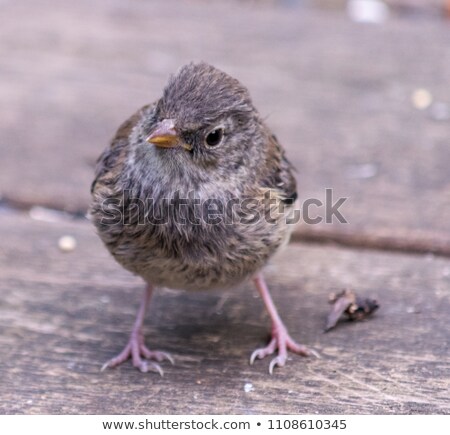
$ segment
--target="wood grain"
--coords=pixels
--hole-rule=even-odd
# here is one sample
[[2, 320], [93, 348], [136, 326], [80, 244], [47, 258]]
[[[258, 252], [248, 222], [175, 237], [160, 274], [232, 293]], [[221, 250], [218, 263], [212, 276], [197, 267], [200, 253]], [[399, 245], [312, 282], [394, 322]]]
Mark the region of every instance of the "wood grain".
[[[89, 223], [65, 221], [50, 223], [33, 220], [24, 214], [4, 213], [0, 215], [2, 238], [0, 246], [0, 379], [0, 413], [49, 414], [73, 413], [78, 414], [236, 413], [241, 414], [266, 413], [351, 414], [370, 413], [430, 414], [450, 412], [448, 372], [450, 368], [448, 317], [449, 308], [450, 261], [426, 256], [411, 256], [292, 244], [266, 270], [274, 298], [293, 336], [320, 352], [322, 359], [293, 356], [284, 368], [269, 377], [267, 360], [248, 366], [250, 352], [265, 341], [269, 328], [268, 318], [253, 288], [247, 283], [229, 292], [187, 293], [162, 290], [156, 294], [146, 324], [146, 339], [149, 344], [171, 352], [176, 360], [176, 366], [164, 365], [165, 376], [139, 373], [128, 362], [117, 369], [100, 372], [101, 364], [120, 350], [127, 338], [144, 284], [117, 266], [101, 245]], [[369, 320], [359, 323], [343, 323], [327, 335], [322, 332], [328, 308], [328, 292], [348, 286], [363, 295], [378, 297], [382, 308]], [[74, 252], [64, 253], [58, 249], [58, 238], [71, 234], [78, 241]], [[254, 391], [244, 392], [245, 383], [251, 383]]]

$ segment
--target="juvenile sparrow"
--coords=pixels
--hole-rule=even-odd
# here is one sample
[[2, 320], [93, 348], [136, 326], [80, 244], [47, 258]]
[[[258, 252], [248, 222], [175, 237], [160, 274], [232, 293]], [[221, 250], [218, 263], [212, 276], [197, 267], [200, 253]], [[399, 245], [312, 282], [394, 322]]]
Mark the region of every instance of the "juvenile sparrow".
[[131, 357], [134, 366], [144, 372], [150, 370], [164, 373], [158, 363], [166, 359], [174, 363], [169, 354], [146, 347], [142, 330], [145, 314], [155, 286], [189, 290], [204, 290], [231, 287], [251, 277], [262, 298], [272, 321], [271, 340], [267, 346], [253, 351], [250, 363], [276, 352], [269, 366], [270, 374], [276, 366], [284, 366], [288, 350], [305, 356], [312, 352], [291, 338], [275, 307], [261, 271], [272, 255], [289, 241], [291, 226], [288, 221], [293, 214], [296, 197], [296, 183], [283, 149], [258, 114], [245, 87], [225, 73], [205, 63], [189, 63], [171, 77], [159, 100], [142, 108], [121, 125], [110, 145], [99, 157], [92, 189], [93, 200], [90, 209], [90, 215], [100, 237], [113, 256], [123, 267], [144, 279], [147, 285], [129, 341], [121, 353], [106, 363], [103, 368], [116, 366]]

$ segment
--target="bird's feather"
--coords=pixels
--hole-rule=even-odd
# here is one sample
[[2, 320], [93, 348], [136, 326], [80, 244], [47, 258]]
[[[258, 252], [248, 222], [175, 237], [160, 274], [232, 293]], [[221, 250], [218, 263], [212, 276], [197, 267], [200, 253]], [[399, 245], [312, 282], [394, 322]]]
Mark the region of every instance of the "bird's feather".
[[97, 160], [95, 170], [95, 177], [91, 185], [91, 193], [93, 194], [96, 188], [97, 183], [101, 178], [103, 183], [108, 183], [108, 179], [112, 180], [115, 173], [119, 172], [121, 168], [120, 164], [124, 159], [124, 155], [129, 141], [129, 137], [131, 132], [135, 126], [141, 119], [144, 113], [151, 107], [156, 105], [155, 103], [153, 104], [143, 106], [124, 122], [119, 127], [109, 146], [103, 151]]
[[282, 200], [285, 204], [290, 205], [296, 201], [297, 197], [297, 191], [296, 180], [292, 172], [294, 168], [287, 158], [285, 154], [284, 150], [278, 141], [275, 135], [269, 133], [269, 141], [267, 154], [265, 175], [262, 180], [263, 187], [266, 187], [280, 191]]

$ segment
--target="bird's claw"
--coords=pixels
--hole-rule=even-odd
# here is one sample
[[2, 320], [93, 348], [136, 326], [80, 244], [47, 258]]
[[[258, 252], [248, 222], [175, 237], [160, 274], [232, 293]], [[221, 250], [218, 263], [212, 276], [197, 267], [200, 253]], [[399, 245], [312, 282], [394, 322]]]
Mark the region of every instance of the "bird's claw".
[[269, 366], [269, 374], [272, 375], [273, 373], [273, 371], [276, 366], [281, 367], [282, 367], [285, 365], [286, 361], [286, 358], [287, 357], [278, 355], [278, 356], [272, 359]]
[[162, 377], [164, 376], [164, 372], [160, 365], [156, 363], [147, 361], [141, 361], [141, 362], [137, 368], [143, 373], [148, 373], [146, 372], [152, 371], [160, 374], [161, 378]]
[[175, 362], [173, 358], [169, 353], [161, 351], [151, 351], [147, 348], [144, 345], [141, 349], [141, 351], [143, 355], [146, 359], [153, 359], [157, 361], [157, 362], [161, 362], [165, 360], [170, 361], [171, 365], [175, 365]]
[[[108, 361], [102, 366], [101, 371], [103, 371], [108, 368], [114, 368], [130, 358], [132, 359], [132, 363], [134, 367], [138, 368], [141, 372], [146, 373], [150, 371], [159, 373], [161, 377], [164, 375], [164, 371], [158, 363], [167, 360], [174, 366], [174, 359], [170, 354], [162, 351], [152, 351], [146, 347], [141, 336], [136, 337], [132, 335], [129, 342], [122, 352]], [[150, 360], [154, 360], [158, 362], [148, 361]]]
[[322, 358], [320, 354], [315, 350], [311, 348], [308, 348], [309, 355], [311, 355], [317, 358], [317, 359], [321, 359]]
[[250, 365], [253, 365], [257, 357], [258, 359], [262, 358], [259, 355], [259, 353], [260, 349], [258, 349], [253, 352], [252, 353], [250, 357], [250, 362], [249, 360]]
[[252, 366], [256, 359], [262, 359], [268, 355], [273, 354], [275, 351], [277, 347], [277, 340], [274, 336], [266, 347], [256, 349], [251, 355], [250, 360], [250, 366], [251, 364]]
[[291, 351], [300, 355], [305, 356], [314, 355], [320, 358], [319, 354], [317, 352], [297, 343], [291, 338], [284, 326], [273, 327], [272, 338], [268, 345], [265, 347], [257, 349], [250, 355], [250, 363], [252, 366], [256, 359], [262, 359], [265, 357], [274, 353], [278, 349], [278, 355], [272, 359], [269, 365], [269, 372], [272, 376], [275, 367], [282, 367], [285, 365], [287, 358], [287, 352]]

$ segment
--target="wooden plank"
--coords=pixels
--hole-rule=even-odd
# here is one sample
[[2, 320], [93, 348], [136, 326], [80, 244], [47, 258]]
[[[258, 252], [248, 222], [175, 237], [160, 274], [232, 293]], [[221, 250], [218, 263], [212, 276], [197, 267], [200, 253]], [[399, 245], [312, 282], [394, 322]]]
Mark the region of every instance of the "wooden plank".
[[[247, 283], [230, 292], [186, 293], [165, 290], [157, 293], [146, 323], [147, 342], [172, 353], [177, 361], [175, 366], [164, 365], [165, 376], [139, 373], [128, 362], [117, 369], [100, 372], [102, 363], [119, 351], [127, 338], [143, 284], [116, 265], [101, 245], [89, 223], [81, 221], [39, 222], [23, 214], [3, 213], [0, 217], [2, 240], [0, 247], [0, 346], [2, 354], [0, 361], [0, 413], [53, 414], [69, 413], [80, 414], [235, 413], [317, 413], [416, 413], [450, 413], [449, 379], [450, 359], [448, 352], [450, 333], [448, 328], [450, 260], [439, 258], [378, 253], [293, 244], [268, 267], [266, 274], [276, 302], [293, 336], [321, 353], [321, 359], [292, 356], [287, 365], [270, 377], [267, 360], [248, 366], [249, 353], [263, 343], [269, 330], [268, 318], [254, 289]], [[363, 295], [378, 297], [382, 307], [370, 320], [359, 323], [344, 323], [328, 334], [321, 332], [328, 309], [327, 298], [328, 292], [349, 286]], [[78, 244], [74, 252], [62, 253], [56, 245], [62, 235], [74, 235]], [[252, 392], [243, 391], [246, 383], [252, 384]]]
[[[405, 234], [450, 245], [450, 189], [447, 106], [450, 96], [448, 81], [450, 66], [446, 56], [449, 41], [447, 24], [427, 17], [418, 22], [394, 17], [380, 27], [351, 23], [341, 14], [265, 4], [256, 10], [238, 2], [231, 8], [225, 5], [191, 2], [174, 5], [163, 1], [143, 2], [126, 8], [122, 2], [60, 1], [57, 6], [47, 0], [38, 0], [32, 3], [19, 0], [2, 4], [3, 25], [0, 29], [0, 55], [9, 61], [0, 66], [0, 95], [4, 108], [0, 117], [2, 170], [0, 174], [0, 194], [22, 204], [38, 204], [83, 213], [88, 204], [94, 161], [120, 123], [138, 107], [159, 97], [168, 74], [187, 61], [204, 59], [230, 72], [248, 85], [258, 108], [286, 147], [297, 169], [301, 199], [314, 198], [324, 200], [326, 187], [334, 188], [334, 197], [350, 197], [341, 209], [350, 225], [325, 226], [326, 230], [377, 235]], [[427, 88], [435, 99], [427, 110], [416, 110], [409, 99], [417, 88]], [[167, 32], [166, 18], [169, 14], [177, 33]], [[298, 234], [309, 232], [299, 225]]]

